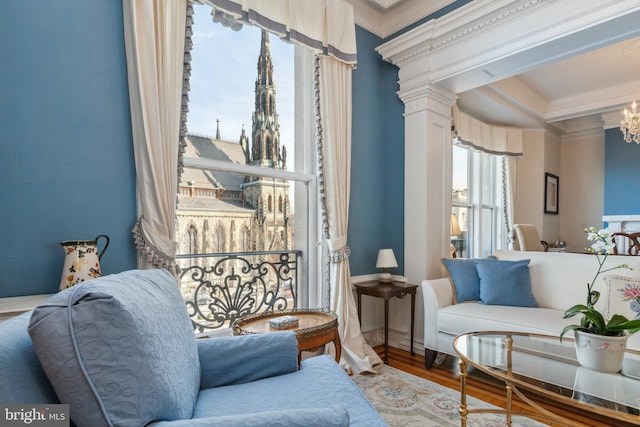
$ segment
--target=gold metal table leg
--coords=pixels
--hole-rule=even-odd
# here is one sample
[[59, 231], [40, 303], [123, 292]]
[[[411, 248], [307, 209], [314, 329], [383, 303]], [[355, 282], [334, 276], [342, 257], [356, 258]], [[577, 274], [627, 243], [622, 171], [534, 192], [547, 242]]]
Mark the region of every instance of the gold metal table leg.
[[467, 368], [467, 364], [461, 357], [459, 361], [460, 379], [460, 406], [459, 411], [461, 423], [461, 427], [466, 427], [467, 422], [467, 418], [468, 412], [466, 398], [466, 386]]
[[[506, 426], [511, 427], [512, 425], [512, 386], [510, 382], [506, 382]], [[512, 375], [512, 355], [513, 337], [509, 335], [506, 337], [507, 355], [507, 374], [510, 378]]]

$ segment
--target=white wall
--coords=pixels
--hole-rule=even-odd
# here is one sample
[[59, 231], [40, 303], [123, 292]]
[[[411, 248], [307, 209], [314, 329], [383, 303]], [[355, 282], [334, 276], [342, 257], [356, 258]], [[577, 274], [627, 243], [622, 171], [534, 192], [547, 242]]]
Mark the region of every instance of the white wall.
[[[560, 237], [566, 242], [570, 251], [582, 251], [587, 245], [584, 228], [592, 225], [599, 228], [604, 210], [604, 132], [601, 119], [578, 119], [568, 122], [566, 132], [561, 138], [548, 131], [540, 129], [531, 129], [523, 130], [523, 157], [519, 163], [519, 180], [514, 222], [534, 224], [538, 229], [542, 239], [552, 244]], [[544, 214], [544, 176], [546, 172], [559, 176], [559, 215]]]
[[560, 138], [547, 131], [544, 134], [544, 170], [540, 177], [540, 185], [542, 189], [542, 196], [543, 194], [542, 205], [538, 208], [542, 215], [542, 227], [540, 233], [542, 239], [550, 243], [554, 242], [558, 239], [560, 232], [560, 218], [563, 214], [564, 206], [562, 202], [561, 193], [558, 195], [559, 199], [558, 206], [558, 215], [554, 214], [544, 214], [544, 197], [545, 177], [544, 173], [550, 173], [559, 177], [558, 182], [560, 192], [562, 192], [562, 187], [564, 184], [564, 176], [570, 174], [570, 172], [564, 173], [561, 169], [561, 159]]
[[589, 245], [584, 232], [585, 227], [591, 226], [600, 227], [602, 223], [602, 216], [604, 212], [604, 142], [605, 134], [600, 120], [589, 123], [583, 120], [571, 122], [573, 132], [563, 135], [561, 145], [561, 167], [562, 177], [560, 183], [560, 231], [563, 238], [567, 243], [569, 251], [581, 251]]
[[523, 131], [523, 156], [518, 163], [518, 178], [517, 193], [514, 212], [514, 223], [534, 224], [541, 233], [543, 224], [542, 215], [543, 192], [544, 160], [544, 130], [534, 130], [528, 129]]

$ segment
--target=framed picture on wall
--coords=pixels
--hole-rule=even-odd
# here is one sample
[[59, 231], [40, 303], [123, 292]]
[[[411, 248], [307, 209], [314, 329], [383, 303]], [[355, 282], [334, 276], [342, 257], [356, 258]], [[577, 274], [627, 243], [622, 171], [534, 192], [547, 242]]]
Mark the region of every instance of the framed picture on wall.
[[544, 209], [544, 213], [549, 214], [558, 214], [559, 181], [559, 177], [550, 173], [545, 173]]

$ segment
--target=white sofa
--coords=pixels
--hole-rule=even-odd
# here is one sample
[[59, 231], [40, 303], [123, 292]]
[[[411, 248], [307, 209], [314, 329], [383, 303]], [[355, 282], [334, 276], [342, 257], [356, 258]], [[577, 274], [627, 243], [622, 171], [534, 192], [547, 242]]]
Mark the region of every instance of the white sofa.
[[[576, 304], [586, 303], [587, 284], [593, 280], [598, 268], [598, 262], [595, 255], [582, 253], [498, 251], [494, 254], [497, 259], [510, 261], [530, 259], [529, 269], [532, 293], [538, 306], [534, 308], [496, 305], [486, 305], [473, 301], [454, 304], [454, 290], [448, 277], [430, 280], [424, 280], [421, 284], [425, 317], [424, 324], [425, 366], [428, 370], [435, 360], [437, 353], [456, 354], [453, 348], [453, 341], [456, 336], [465, 333], [477, 331], [497, 331], [528, 332], [559, 336], [564, 326], [578, 322], [579, 317], [563, 319], [564, 310]], [[604, 278], [608, 275], [615, 275], [640, 278], [640, 256], [609, 256], [604, 264], [605, 269], [621, 264], [628, 264], [633, 270], [619, 269], [603, 273], [599, 276], [594, 289], [602, 293], [596, 307], [604, 311], [607, 295], [606, 284]], [[627, 347], [640, 350], [640, 332], [631, 336]]]

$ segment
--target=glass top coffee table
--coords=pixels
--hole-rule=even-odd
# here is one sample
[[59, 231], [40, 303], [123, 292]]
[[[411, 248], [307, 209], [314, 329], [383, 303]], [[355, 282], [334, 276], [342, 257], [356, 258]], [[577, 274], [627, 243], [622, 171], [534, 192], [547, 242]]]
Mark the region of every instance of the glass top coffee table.
[[[461, 426], [466, 426], [468, 414], [488, 412], [506, 414], [507, 425], [511, 426], [511, 416], [518, 415], [569, 425], [576, 424], [542, 407], [527, 396], [533, 393], [543, 396], [563, 405], [616, 420], [612, 425], [620, 425], [619, 421], [640, 425], [640, 353], [627, 349], [621, 373], [612, 374], [596, 372], [579, 366], [576, 358], [573, 340], [564, 338], [561, 344], [558, 337], [534, 334], [502, 332], [477, 332], [460, 335], [454, 341], [454, 348], [460, 357], [461, 402], [460, 406]], [[467, 366], [472, 366], [482, 372], [505, 383], [507, 404], [505, 409], [468, 409], [466, 403]], [[513, 392], [531, 407], [531, 412], [512, 411], [512, 398]]]

